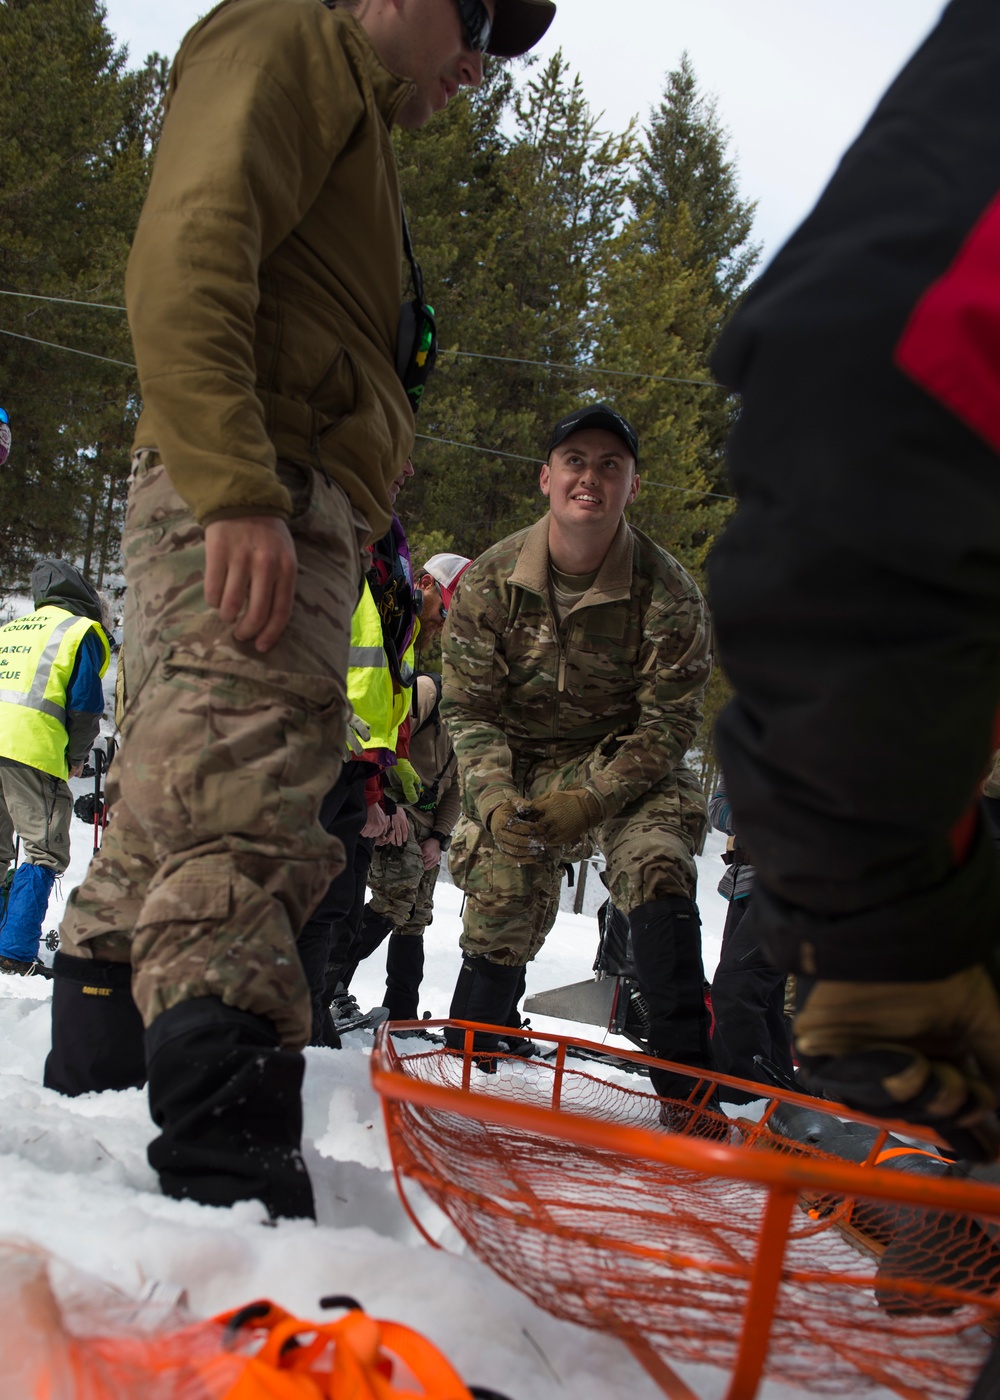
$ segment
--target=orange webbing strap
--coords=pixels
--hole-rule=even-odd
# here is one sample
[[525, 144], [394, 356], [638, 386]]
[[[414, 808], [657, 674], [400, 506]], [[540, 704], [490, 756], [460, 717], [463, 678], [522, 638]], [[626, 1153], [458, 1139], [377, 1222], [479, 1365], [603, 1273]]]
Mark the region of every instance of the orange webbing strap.
[[900, 1146], [882, 1150], [875, 1159], [873, 1165], [877, 1167], [889, 1160], [903, 1156], [920, 1155], [928, 1157], [943, 1164], [948, 1165], [947, 1159], [941, 1157], [938, 1153], [928, 1150], [905, 1146]]
[[[216, 1317], [233, 1338], [244, 1328], [268, 1333], [257, 1354], [247, 1358], [242, 1374], [220, 1400], [473, 1400], [470, 1392], [442, 1353], [420, 1334], [400, 1324], [372, 1318], [356, 1306], [334, 1323], [301, 1321], [270, 1302], [263, 1302]], [[394, 1385], [395, 1361], [402, 1363], [402, 1385]]]

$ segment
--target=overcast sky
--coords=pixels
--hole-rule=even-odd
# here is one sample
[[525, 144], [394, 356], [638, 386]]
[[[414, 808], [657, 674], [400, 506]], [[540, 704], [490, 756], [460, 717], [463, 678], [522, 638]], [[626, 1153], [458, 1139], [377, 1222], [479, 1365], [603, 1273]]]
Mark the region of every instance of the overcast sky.
[[[539, 52], [546, 58], [560, 46], [573, 72], [580, 72], [589, 102], [610, 129], [621, 130], [634, 113], [644, 120], [661, 95], [664, 76], [687, 50], [703, 90], [717, 98], [719, 116], [730, 133], [744, 197], [758, 200], [756, 236], [772, 254], [806, 213], [889, 81], [931, 28], [944, 7], [943, 0], [623, 0], [560, 0], [557, 16]], [[172, 56], [189, 25], [210, 6], [207, 0], [105, 0], [111, 32], [128, 45], [132, 62], [138, 65], [153, 49]]]

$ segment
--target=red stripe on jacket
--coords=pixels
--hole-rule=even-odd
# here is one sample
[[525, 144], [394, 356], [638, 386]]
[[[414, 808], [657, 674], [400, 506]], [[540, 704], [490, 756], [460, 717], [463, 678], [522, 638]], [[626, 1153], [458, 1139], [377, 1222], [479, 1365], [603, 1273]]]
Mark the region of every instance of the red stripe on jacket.
[[995, 451], [1000, 452], [1000, 195], [996, 195], [979, 218], [946, 271], [928, 287], [915, 306], [895, 350], [894, 361], [900, 369], [986, 441]]

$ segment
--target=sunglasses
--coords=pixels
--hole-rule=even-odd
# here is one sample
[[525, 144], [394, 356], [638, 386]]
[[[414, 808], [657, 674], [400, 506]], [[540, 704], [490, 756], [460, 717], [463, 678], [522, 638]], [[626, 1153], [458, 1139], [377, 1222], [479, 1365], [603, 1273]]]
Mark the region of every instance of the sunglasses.
[[469, 46], [475, 52], [485, 52], [490, 40], [492, 25], [490, 14], [482, 0], [456, 0], [465, 36]]

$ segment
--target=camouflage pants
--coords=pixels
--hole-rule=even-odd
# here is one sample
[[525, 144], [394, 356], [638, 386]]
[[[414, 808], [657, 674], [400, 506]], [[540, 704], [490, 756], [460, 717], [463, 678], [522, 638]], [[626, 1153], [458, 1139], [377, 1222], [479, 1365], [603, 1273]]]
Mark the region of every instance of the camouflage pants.
[[401, 847], [388, 846], [376, 847], [368, 879], [372, 897], [370, 903], [373, 910], [391, 920], [395, 933], [420, 936], [433, 917], [433, 896], [440, 866], [425, 870], [422, 850], [411, 819], [409, 825], [407, 842]]
[[272, 1020], [287, 1049], [305, 1045], [311, 1026], [310, 998], [295, 946], [295, 936], [343, 863], [343, 848], [317, 821], [321, 800], [337, 778], [345, 746], [345, 686], [350, 624], [360, 577], [358, 533], [347, 496], [309, 468], [279, 464], [279, 476], [291, 492], [298, 571], [292, 619], [276, 645], [264, 655], [236, 639], [203, 597], [204, 535], [155, 458], [140, 452], [136, 460], [123, 541], [128, 586], [125, 623], [129, 692], [111, 796], [115, 799], [101, 851], [69, 901], [61, 932], [65, 953], [132, 963], [134, 997], [147, 1026], [162, 1012], [186, 1000], [207, 995]]
[[[449, 869], [456, 885], [466, 893], [461, 941], [462, 952], [506, 965], [523, 965], [535, 958], [556, 918], [564, 863], [586, 853], [578, 847], [549, 853], [541, 863], [519, 864], [496, 849], [491, 836], [478, 822], [464, 814], [457, 827], [449, 855]], [[694, 899], [697, 876], [694, 858], [707, 826], [706, 804], [699, 783], [684, 767], [673, 771], [636, 801], [594, 829], [592, 836], [607, 860], [605, 880], [615, 904], [625, 913], [652, 901], [673, 895]], [[519, 786], [526, 797], [580, 786], [588, 777], [588, 760], [556, 766], [544, 760], [529, 765]]]

